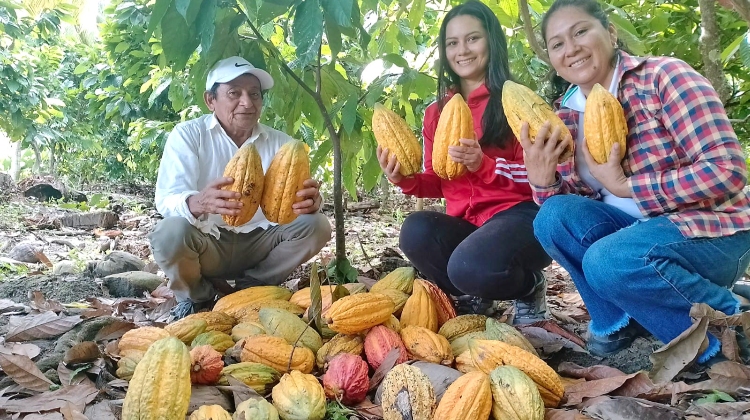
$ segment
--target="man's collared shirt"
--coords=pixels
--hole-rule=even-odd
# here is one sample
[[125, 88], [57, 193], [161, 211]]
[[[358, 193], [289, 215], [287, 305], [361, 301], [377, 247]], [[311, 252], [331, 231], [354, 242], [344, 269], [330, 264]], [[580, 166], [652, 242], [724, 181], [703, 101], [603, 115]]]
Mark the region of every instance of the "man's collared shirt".
[[[222, 176], [226, 165], [239, 149], [221, 126], [214, 114], [208, 114], [192, 120], [177, 124], [166, 141], [157, 179], [155, 198], [157, 210], [165, 217], [178, 216], [183, 217], [199, 229], [218, 238], [220, 233], [219, 228], [245, 234], [257, 228], [265, 229], [275, 224], [267, 220], [260, 208], [249, 222], [237, 227], [228, 226], [218, 214], [206, 215], [196, 218], [190, 212], [187, 203], [187, 197], [197, 194], [211, 182]], [[243, 143], [243, 147], [251, 144], [255, 146], [261, 158], [264, 173], [266, 172], [275, 154], [282, 145], [291, 140], [290, 136], [282, 132], [258, 123], [250, 137]]]

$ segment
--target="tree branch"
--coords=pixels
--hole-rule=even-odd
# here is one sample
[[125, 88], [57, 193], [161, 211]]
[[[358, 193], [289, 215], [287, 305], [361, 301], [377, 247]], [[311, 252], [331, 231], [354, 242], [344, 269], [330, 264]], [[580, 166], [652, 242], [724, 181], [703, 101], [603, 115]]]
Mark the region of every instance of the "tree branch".
[[702, 33], [699, 40], [701, 56], [704, 63], [704, 73], [706, 77], [711, 83], [718, 94], [724, 104], [731, 96], [731, 90], [726, 79], [723, 69], [721, 57], [720, 32], [716, 18], [715, 0], [699, 0]]
[[539, 43], [535, 35], [532, 23], [527, 0], [520, 0], [519, 5], [524, 29], [530, 46], [537, 56], [540, 59], [549, 65], [551, 65], [547, 52], [544, 49]]
[[731, 3], [735, 10], [740, 14], [743, 19], [747, 21], [750, 26], [750, 0], [731, 0]]

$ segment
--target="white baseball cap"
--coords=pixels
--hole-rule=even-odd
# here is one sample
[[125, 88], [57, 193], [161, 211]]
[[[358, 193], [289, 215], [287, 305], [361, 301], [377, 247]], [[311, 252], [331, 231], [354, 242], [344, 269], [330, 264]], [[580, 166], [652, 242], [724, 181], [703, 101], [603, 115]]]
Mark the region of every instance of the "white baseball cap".
[[234, 56], [219, 61], [209, 72], [207, 76], [206, 86], [206, 90], [210, 90], [215, 83], [225, 83], [233, 80], [243, 74], [251, 74], [255, 76], [259, 79], [262, 90], [270, 89], [274, 84], [273, 79], [269, 73], [261, 69], [255, 67], [244, 58], [238, 56]]

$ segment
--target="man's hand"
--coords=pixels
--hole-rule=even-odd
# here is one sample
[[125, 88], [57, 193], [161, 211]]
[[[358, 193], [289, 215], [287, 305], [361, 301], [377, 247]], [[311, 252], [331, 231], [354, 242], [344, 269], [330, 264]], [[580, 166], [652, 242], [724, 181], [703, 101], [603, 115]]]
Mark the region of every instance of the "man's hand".
[[470, 172], [476, 172], [481, 166], [484, 154], [477, 140], [463, 138], [458, 141], [463, 145], [459, 146], [450, 146], [448, 150], [448, 154], [454, 162], [464, 164]]
[[238, 200], [241, 196], [240, 193], [228, 190], [221, 189], [222, 187], [233, 183], [233, 178], [227, 177], [223, 177], [215, 180], [210, 183], [201, 191], [197, 194], [188, 197], [187, 202], [188, 207], [193, 216], [197, 218], [205, 214], [234, 215], [238, 215], [243, 205], [241, 201], [230, 201], [230, 199]]
[[583, 148], [583, 153], [589, 170], [593, 177], [599, 181], [603, 186], [615, 196], [623, 198], [631, 198], [632, 196], [628, 181], [621, 166], [619, 155], [620, 144], [616, 142], [613, 145], [607, 162], [600, 164], [595, 161], [588, 148], [587, 143]]
[[304, 188], [296, 193], [297, 197], [303, 198], [300, 202], [295, 202], [292, 206], [294, 213], [298, 215], [303, 214], [310, 214], [318, 212], [322, 205], [322, 197], [320, 194], [319, 188], [320, 184], [316, 180], [308, 179], [303, 182]]
[[528, 180], [532, 185], [540, 187], [546, 187], [555, 183], [556, 177], [558, 158], [564, 151], [566, 147], [566, 142], [559, 141], [561, 130], [558, 126], [554, 128], [548, 138], [547, 137], [550, 127], [550, 122], [545, 122], [538, 132], [534, 143], [531, 142], [529, 135], [529, 126], [527, 122], [524, 122], [521, 127], [520, 135], [518, 139], [524, 151], [524, 160], [527, 172], [527, 176]]
[[387, 178], [392, 183], [397, 184], [403, 180], [404, 176], [400, 172], [400, 164], [397, 159], [395, 153], [389, 157], [390, 153], [389, 149], [382, 149], [380, 145], [378, 145], [376, 151], [376, 155], [380, 166]]

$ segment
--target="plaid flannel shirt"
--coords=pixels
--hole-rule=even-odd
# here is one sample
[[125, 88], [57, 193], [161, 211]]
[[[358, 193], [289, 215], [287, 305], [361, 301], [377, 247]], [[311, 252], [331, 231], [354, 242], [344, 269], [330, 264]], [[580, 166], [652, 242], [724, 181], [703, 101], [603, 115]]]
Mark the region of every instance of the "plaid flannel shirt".
[[[710, 82], [681, 60], [665, 57], [639, 58], [620, 52], [618, 99], [623, 107], [628, 125], [627, 154], [622, 164], [634, 200], [643, 214], [649, 217], [666, 216], [677, 226], [685, 237], [719, 237], [750, 229], [750, 200], [743, 190], [747, 181], [747, 168], [741, 147], [721, 102]], [[599, 195], [583, 182], [574, 169], [575, 163], [572, 159], [558, 166], [557, 182], [549, 187], [532, 186], [534, 200], [540, 205], [551, 195], [572, 193], [599, 199]], [[577, 135], [579, 115], [577, 111], [559, 106], [564, 97], [555, 102], [556, 112], [569, 128], [573, 137]], [[569, 95], [578, 86], [572, 86], [565, 95]]]

